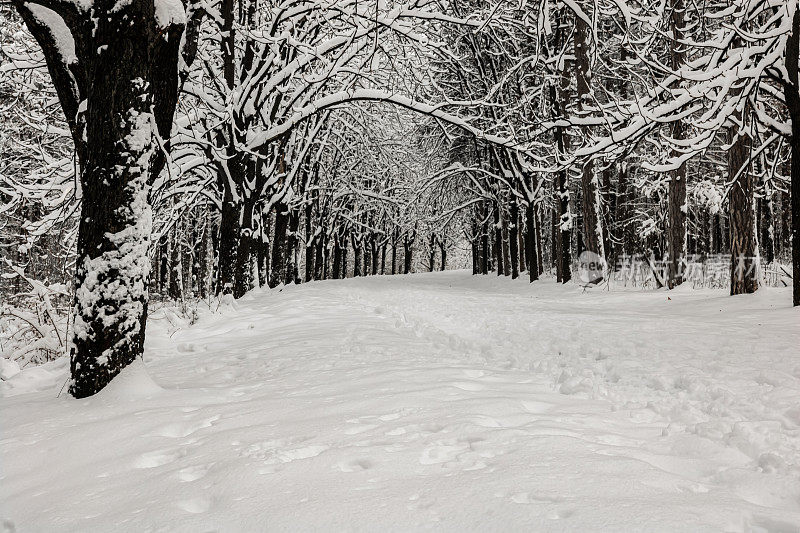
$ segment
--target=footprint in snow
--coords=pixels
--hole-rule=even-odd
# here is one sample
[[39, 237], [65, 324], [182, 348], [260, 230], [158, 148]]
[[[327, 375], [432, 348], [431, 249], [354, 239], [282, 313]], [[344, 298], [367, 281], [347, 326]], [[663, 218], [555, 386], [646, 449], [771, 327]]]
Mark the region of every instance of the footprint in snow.
[[198, 514], [206, 512], [210, 507], [210, 501], [208, 498], [200, 497], [188, 499], [177, 502], [178, 507], [187, 512], [194, 514]]
[[134, 463], [134, 467], [138, 469], [147, 469], [162, 466], [173, 462], [186, 455], [185, 449], [178, 449], [176, 450], [158, 450], [142, 454]]
[[473, 382], [454, 382], [449, 385], [465, 391], [472, 391], [472, 392], [484, 390], [486, 386], [482, 384]]
[[355, 460], [343, 461], [337, 464], [337, 467], [343, 472], [349, 473], [362, 471], [370, 469], [374, 466], [373, 462], [367, 459], [357, 459]]
[[207, 473], [211, 465], [197, 465], [195, 466], [191, 466], [183, 469], [178, 472], [178, 478], [183, 482], [190, 482], [195, 481], [204, 477]]
[[547, 516], [548, 519], [555, 520], [563, 519], [571, 517], [575, 513], [574, 509], [566, 508], [565, 509], [553, 510], [548, 513]]
[[182, 438], [190, 435], [203, 428], [211, 427], [213, 423], [221, 418], [220, 414], [200, 421], [190, 421], [179, 423], [170, 424], [157, 429], [151, 435], [175, 438]]
[[470, 449], [469, 444], [461, 443], [450, 444], [448, 443], [437, 443], [432, 446], [430, 446], [423, 451], [419, 459], [419, 463], [423, 465], [428, 465], [445, 463], [457, 460], [459, 456]]

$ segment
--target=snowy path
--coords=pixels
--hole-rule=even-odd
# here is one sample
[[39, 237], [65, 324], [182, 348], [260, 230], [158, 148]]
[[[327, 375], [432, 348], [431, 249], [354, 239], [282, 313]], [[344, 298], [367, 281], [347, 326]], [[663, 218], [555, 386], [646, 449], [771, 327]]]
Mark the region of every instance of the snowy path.
[[776, 290], [731, 299], [718, 292], [682, 290], [669, 293], [583, 291], [545, 281], [532, 288], [521, 280], [477, 278], [458, 272], [318, 283], [250, 294], [236, 305], [169, 336], [166, 318], [151, 320], [145, 366], [133, 368], [97, 397], [81, 401], [55, 396], [65, 377], [63, 362], [24, 372], [4, 385], [0, 416], [0, 517], [15, 531], [408, 531], [800, 531], [800, 312], [788, 308], [788, 293]]

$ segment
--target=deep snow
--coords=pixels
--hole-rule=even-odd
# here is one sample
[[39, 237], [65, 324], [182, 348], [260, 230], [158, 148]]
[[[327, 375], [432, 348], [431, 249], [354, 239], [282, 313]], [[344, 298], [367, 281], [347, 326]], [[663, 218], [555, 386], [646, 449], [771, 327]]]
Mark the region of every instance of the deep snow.
[[205, 311], [196, 325], [177, 328], [167, 310], [156, 312], [149, 323], [146, 356], [97, 396], [80, 401], [58, 394], [67, 376], [65, 360], [25, 370], [3, 382], [0, 419], [0, 521], [9, 531], [175, 531], [198, 532], [305, 531], [664, 531], [800, 531], [800, 309], [790, 309], [788, 291], [763, 289], [753, 296], [728, 297], [722, 291], [583, 291], [580, 287], [444, 273], [321, 282], [253, 293], [213, 314]]

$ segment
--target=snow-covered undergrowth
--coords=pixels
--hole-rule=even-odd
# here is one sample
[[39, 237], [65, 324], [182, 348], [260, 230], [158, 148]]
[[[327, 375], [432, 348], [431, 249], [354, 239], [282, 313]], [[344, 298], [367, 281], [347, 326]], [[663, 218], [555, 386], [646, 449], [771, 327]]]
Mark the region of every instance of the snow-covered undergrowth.
[[65, 354], [69, 303], [71, 296], [66, 287], [60, 284], [47, 284], [26, 276], [21, 269], [4, 260], [0, 264], [10, 272], [0, 275], [5, 280], [19, 281], [26, 288], [12, 295], [0, 293], [0, 382], [9, 379], [23, 368], [32, 367], [56, 359]]
[[200, 309], [197, 323], [176, 329], [176, 323], [157, 313], [149, 323], [146, 356], [95, 397], [83, 400], [56, 396], [67, 375], [63, 359], [23, 371], [0, 385], [5, 396], [0, 407], [0, 517], [18, 531], [398, 531], [431, 529], [450, 531], [799, 531], [800, 518], [800, 311], [791, 308], [787, 290], [767, 288], [752, 296], [728, 297], [721, 291], [681, 289], [672, 292], [588, 291], [547, 281], [534, 284], [449, 271], [445, 273], [321, 282], [254, 293], [213, 313]]

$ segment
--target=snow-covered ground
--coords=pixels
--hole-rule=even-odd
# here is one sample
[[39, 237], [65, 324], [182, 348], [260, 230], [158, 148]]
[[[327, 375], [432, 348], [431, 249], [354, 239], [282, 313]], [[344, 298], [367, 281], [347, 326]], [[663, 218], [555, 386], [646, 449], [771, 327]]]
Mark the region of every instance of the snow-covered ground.
[[147, 356], [95, 397], [79, 401], [58, 393], [67, 376], [64, 360], [27, 370], [2, 383], [0, 414], [0, 514], [7, 531], [30, 532], [184, 531], [189, 532], [318, 531], [679, 531], [800, 531], [800, 309], [791, 309], [789, 292], [771, 289], [733, 299], [718, 291], [583, 291], [580, 287], [471, 276], [464, 272], [320, 282], [254, 293], [214, 314], [203, 312], [197, 324], [176, 330], [162, 310], [149, 322]]

